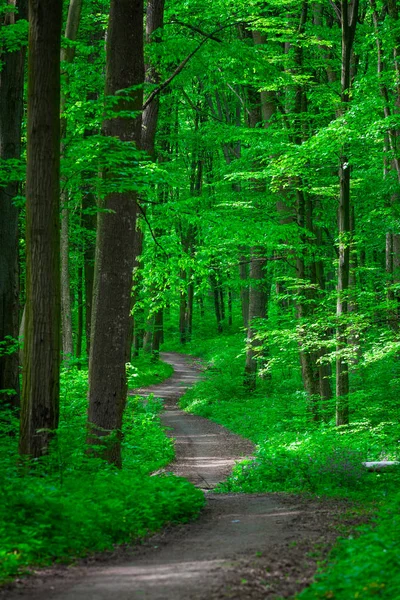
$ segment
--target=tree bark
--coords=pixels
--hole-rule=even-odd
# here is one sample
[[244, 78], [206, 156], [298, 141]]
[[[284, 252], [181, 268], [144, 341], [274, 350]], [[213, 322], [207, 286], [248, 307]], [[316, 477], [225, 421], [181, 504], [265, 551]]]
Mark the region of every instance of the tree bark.
[[159, 357], [160, 346], [162, 342], [163, 334], [163, 309], [161, 308], [155, 313], [154, 320], [154, 327], [152, 345], [152, 355], [154, 359], [158, 359]]
[[[83, 337], [84, 326], [83, 295], [83, 286], [84, 270], [81, 265], [78, 270], [78, 285], [77, 289], [78, 311], [77, 335], [76, 350], [76, 358], [79, 359], [82, 357]], [[78, 363], [80, 369], [81, 363]]]
[[[19, 183], [15, 181], [0, 187], [0, 342], [11, 338], [17, 341], [19, 324], [18, 271], [18, 210], [13, 201], [19, 190]], [[0, 84], [0, 160], [19, 159], [21, 152], [21, 126], [23, 111], [23, 95], [25, 48], [12, 52], [6, 52], [1, 55]], [[0, 405], [10, 405], [18, 408], [20, 401], [18, 349], [10, 354], [0, 354]], [[27, 19], [27, 0], [18, 0], [15, 5], [18, 11], [16, 15], [11, 14], [7, 17], [12, 22], [18, 19]]]
[[[350, 268], [350, 245], [351, 239], [350, 216], [350, 204], [351, 194], [350, 190], [351, 176], [351, 171], [346, 147], [344, 147], [340, 158], [339, 177], [340, 193], [338, 215], [339, 253], [337, 296], [337, 316], [338, 320], [337, 335], [336, 384], [336, 426], [344, 425], [349, 423], [349, 406], [348, 402], [349, 386], [349, 368], [343, 352], [347, 344], [346, 326], [342, 323], [348, 312], [348, 296]], [[347, 0], [341, 0], [342, 63], [341, 72], [341, 113], [346, 112], [350, 102], [351, 68], [351, 57], [358, 16], [359, 0], [353, 0], [350, 5]]]
[[[137, 192], [115, 192], [107, 194], [102, 203], [107, 212], [101, 211], [98, 215], [90, 358], [89, 363], [89, 402], [88, 421], [91, 429], [89, 440], [92, 444], [99, 444], [99, 452], [106, 460], [118, 466], [122, 464], [120, 443], [122, 422], [127, 390], [125, 365], [129, 358], [132, 333], [131, 304], [132, 277], [134, 262], [134, 247]], [[140, 111], [143, 103], [144, 64], [143, 51], [143, 3], [138, 0], [111, 0], [107, 41], [106, 96], [114, 95], [121, 90], [134, 87], [129, 93], [121, 95], [113, 108], [117, 111]], [[103, 134], [130, 143], [134, 142], [140, 147], [141, 135], [141, 118], [122, 118], [117, 115], [103, 122]], [[112, 182], [113, 172], [105, 170], [102, 177]]]
[[266, 317], [267, 292], [264, 269], [266, 261], [262, 248], [256, 247], [252, 249], [250, 268], [250, 290], [249, 313], [249, 325], [247, 337], [247, 346], [244, 376], [244, 386], [250, 391], [256, 390], [256, 379], [258, 363], [257, 358], [260, 354], [259, 349], [259, 344], [255, 338], [256, 332], [254, 324], [254, 319], [261, 319]]
[[243, 326], [246, 330], [248, 329], [249, 313], [249, 295], [248, 276], [249, 278], [248, 270], [249, 272], [248, 263], [249, 261], [246, 255], [242, 254], [239, 257], [239, 275], [241, 283], [240, 295], [241, 301], [242, 316], [243, 322]]
[[216, 273], [213, 270], [210, 276], [211, 287], [214, 299], [214, 306], [217, 325], [217, 331], [220, 335], [223, 331], [222, 318], [222, 314], [220, 302], [220, 296]]
[[26, 208], [26, 324], [25, 331], [23, 385], [19, 450], [21, 454], [37, 458], [48, 452], [50, 441], [58, 425], [59, 413], [60, 323], [60, 188], [59, 182], [60, 170], [60, 53], [62, 0], [29, 0], [29, 33], [28, 106]]
[[69, 259], [69, 218], [68, 197], [67, 193], [62, 192], [61, 197], [62, 201], [61, 210], [61, 234], [60, 241], [61, 263], [61, 303], [62, 325], [62, 348], [63, 358], [67, 365], [69, 359], [73, 356], [74, 350], [73, 342], [72, 325], [71, 293], [70, 286]]
[[193, 274], [192, 269], [189, 269], [188, 278], [187, 298], [186, 317], [187, 339], [190, 343], [192, 337], [193, 323], [193, 315], [194, 293], [194, 285]]
[[[64, 358], [66, 361], [73, 356], [74, 348], [73, 342], [72, 321], [71, 295], [70, 284], [69, 259], [69, 199], [65, 181], [64, 180], [61, 198], [61, 244], [60, 248], [61, 256], [61, 300], [62, 322], [62, 346]], [[75, 41], [77, 37], [80, 21], [82, 5], [82, 0], [70, 0], [66, 26], [64, 37], [70, 41]], [[61, 97], [61, 156], [63, 157], [65, 153], [65, 140], [67, 132], [67, 121], [64, 114], [66, 105], [66, 98], [64, 94]], [[75, 46], [61, 49], [61, 62], [72, 63], [75, 55]]]
[[180, 275], [182, 288], [180, 292], [179, 318], [180, 344], [186, 344], [187, 340], [187, 296], [186, 282], [187, 278], [186, 270], [182, 269]]
[[92, 312], [93, 293], [94, 271], [95, 249], [96, 216], [93, 211], [96, 204], [94, 194], [89, 190], [84, 190], [82, 201], [82, 220], [86, 233], [84, 244], [83, 258], [84, 262], [84, 278], [85, 300], [85, 326], [86, 348], [86, 355], [90, 355], [91, 322]]

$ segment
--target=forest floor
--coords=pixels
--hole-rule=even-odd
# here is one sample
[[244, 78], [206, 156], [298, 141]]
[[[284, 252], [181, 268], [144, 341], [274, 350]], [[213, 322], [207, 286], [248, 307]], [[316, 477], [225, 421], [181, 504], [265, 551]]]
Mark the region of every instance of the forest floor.
[[168, 470], [186, 478], [206, 492], [207, 505], [197, 522], [167, 528], [133, 548], [117, 548], [115, 552], [98, 555], [73, 566], [42, 569], [33, 577], [17, 581], [12, 588], [1, 590], [0, 598], [42, 600], [104, 600], [114, 598], [121, 600], [214, 600], [226, 598], [239, 600], [289, 598], [304, 588], [312, 579], [318, 563], [324, 558], [338, 535], [356, 522], [349, 503], [345, 501], [323, 500], [283, 494], [213, 494], [213, 488], [229, 474], [235, 461], [251, 455], [254, 448], [252, 443], [203, 418], [185, 413], [177, 407], [177, 400], [202, 376], [198, 360], [180, 354], [164, 353], [161, 358], [174, 366], [174, 374], [164, 383], [134, 391], [143, 395], [153, 393], [166, 401], [162, 421], [176, 441], [176, 459]]

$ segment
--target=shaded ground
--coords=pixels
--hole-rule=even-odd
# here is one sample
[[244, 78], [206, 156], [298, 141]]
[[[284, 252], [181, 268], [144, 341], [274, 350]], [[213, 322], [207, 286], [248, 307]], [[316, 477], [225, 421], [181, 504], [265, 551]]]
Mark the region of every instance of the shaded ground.
[[[332, 522], [337, 522], [347, 503], [321, 502], [276, 494], [237, 494], [219, 495], [207, 492], [207, 505], [199, 520], [187, 525], [170, 528], [151, 538], [135, 549], [123, 549], [82, 562], [80, 566], [43, 570], [35, 577], [18, 583], [16, 588], [2, 591], [1, 597], [11, 600], [26, 598], [33, 600], [103, 600], [115, 598], [119, 600], [214, 600], [222, 598], [234, 598], [240, 600], [288, 597], [305, 587], [314, 573], [316, 564], [336, 535]], [[174, 366], [174, 375], [162, 384], [134, 391], [144, 395], [153, 393], [165, 399], [166, 410], [162, 420], [176, 439], [176, 460], [168, 469], [185, 477], [202, 489], [210, 490], [229, 473], [235, 461], [252, 453], [253, 447], [250, 442], [203, 418], [186, 414], [177, 408], [176, 401], [201, 375], [198, 363], [183, 355], [163, 353], [162, 358]]]

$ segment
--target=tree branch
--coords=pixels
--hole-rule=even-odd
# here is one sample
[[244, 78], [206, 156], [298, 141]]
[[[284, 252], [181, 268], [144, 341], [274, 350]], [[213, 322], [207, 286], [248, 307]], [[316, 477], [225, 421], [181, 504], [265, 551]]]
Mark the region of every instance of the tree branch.
[[186, 65], [207, 41], [215, 36], [216, 33], [234, 25], [236, 25], [232, 23], [220, 26], [215, 30], [211, 33], [206, 36], [197, 46], [180, 64], [170, 76], [159, 86], [155, 89], [150, 94], [144, 103], [142, 110], [145, 110], [157, 95], [158, 95], [174, 80], [176, 76], [180, 74]]
[[[173, 17], [172, 18], [169, 24], [177, 24], [187, 28], [206, 37], [208, 36], [208, 34], [195, 26], [192, 25], [188, 23], [183, 22]], [[211, 34], [212, 35], [208, 38], [211, 39], [217, 42], [222, 43], [221, 39]]]
[[151, 235], [156, 245], [160, 248], [167, 258], [169, 258], [168, 254], [165, 250], [160, 244], [156, 238], [149, 221], [143, 208], [138, 202], [137, 205], [149, 229]]

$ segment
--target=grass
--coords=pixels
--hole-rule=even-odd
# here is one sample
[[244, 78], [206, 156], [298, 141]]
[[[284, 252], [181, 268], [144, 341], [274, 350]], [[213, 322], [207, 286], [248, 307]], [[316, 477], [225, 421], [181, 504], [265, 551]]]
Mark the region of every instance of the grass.
[[[73, 368], [63, 372], [61, 383], [61, 416], [59, 429], [51, 454], [36, 464], [33, 472], [23, 476], [18, 466], [17, 449], [16, 422], [12, 422], [7, 431], [5, 426], [0, 452], [0, 478], [2, 493], [0, 508], [0, 584], [35, 568], [57, 562], [70, 562], [79, 557], [113, 548], [116, 544], [129, 544], [169, 523], [189, 520], [197, 515], [204, 503], [203, 494], [184, 479], [169, 475], [151, 476], [152, 472], [169, 463], [174, 457], [173, 441], [166, 437], [159, 420], [160, 402], [151, 398], [145, 405], [138, 397], [129, 397], [124, 421], [123, 470], [115, 469], [100, 459], [88, 458], [85, 453], [87, 372]], [[170, 366], [139, 361], [135, 366], [138, 385], [147, 385], [171, 374]]]
[[139, 358], [135, 358], [127, 367], [128, 377], [128, 387], [131, 389], [143, 387], [160, 383], [171, 376], [173, 373], [173, 367], [167, 363], [160, 360], [155, 360], [149, 355], [143, 355]]

